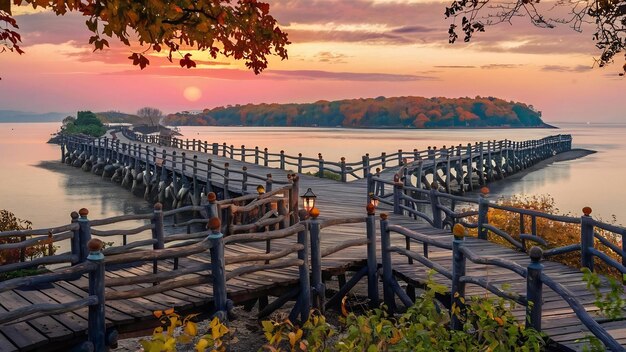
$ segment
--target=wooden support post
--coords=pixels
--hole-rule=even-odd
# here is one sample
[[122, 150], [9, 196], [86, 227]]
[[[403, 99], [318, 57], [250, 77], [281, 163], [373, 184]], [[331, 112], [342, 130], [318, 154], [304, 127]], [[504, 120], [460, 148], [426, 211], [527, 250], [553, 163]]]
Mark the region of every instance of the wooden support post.
[[451, 328], [454, 330], [462, 330], [465, 319], [465, 306], [464, 302], [465, 298], [465, 283], [461, 281], [461, 277], [465, 275], [466, 269], [466, 261], [465, 256], [461, 250], [464, 240], [463, 233], [457, 234], [455, 232], [453, 243], [453, 253], [451, 293]]
[[402, 149], [398, 149], [398, 166], [402, 166], [403, 164], [403, 153]]
[[209, 219], [213, 218], [217, 218], [220, 216], [217, 204], [216, 202], [217, 200], [216, 194], [213, 192], [209, 192], [207, 195], [207, 199], [208, 203], [205, 206], [206, 211], [208, 220]]
[[78, 211], [80, 216], [78, 220], [79, 228], [80, 251], [79, 264], [86, 260], [89, 253], [87, 246], [87, 244], [91, 238], [91, 234], [90, 223], [87, 217], [89, 213], [88, 209], [83, 208]]
[[375, 212], [375, 206], [371, 203], [367, 205], [367, 212], [366, 227], [368, 243], [367, 244], [367, 267], [368, 289], [369, 307], [373, 309], [379, 307], [378, 278], [378, 273], [377, 271], [378, 267], [376, 253], [376, 235]]
[[320, 178], [324, 178], [324, 160], [321, 153], [318, 153], [318, 177]]
[[485, 184], [485, 176], [484, 157], [483, 144], [482, 142], [478, 144], [478, 148], [479, 158], [477, 168], [477, 172], [479, 176], [479, 183], [481, 186]]
[[207, 237], [211, 243], [210, 254], [212, 270], [211, 271], [213, 278], [213, 290], [215, 313], [214, 315], [220, 319], [222, 323], [226, 323], [228, 318], [228, 305], [226, 287], [225, 271], [224, 248], [223, 235], [220, 231], [221, 224], [218, 218], [211, 218], [209, 224], [211, 234]]
[[483, 191], [481, 189], [481, 194], [479, 199], [478, 230], [478, 239], [488, 240], [488, 230], [482, 226], [485, 224], [488, 224], [488, 216], [489, 202], [487, 198], [488, 194], [488, 190]]
[[230, 198], [229, 191], [229, 163], [224, 163], [223, 185], [223, 199], [227, 199]]
[[401, 197], [403, 190], [403, 184], [400, 180], [399, 174], [395, 174], [394, 177], [394, 184], [393, 193], [394, 191], [393, 198], [394, 202], [393, 206], [394, 208], [393, 210], [394, 214], [403, 214], [403, 211], [401, 207], [400, 208], [401, 202]]
[[66, 149], [65, 141], [65, 137], [62, 137], [61, 143], [60, 148], [61, 146], [61, 160], [65, 165], [66, 157], [66, 153], [65, 149]]
[[314, 290], [313, 299], [313, 307], [320, 310], [323, 315], [325, 308], [325, 286], [322, 280], [322, 263], [320, 237], [320, 225], [317, 219], [319, 212], [315, 208], [311, 210], [311, 218], [309, 222], [310, 239], [311, 243], [310, 251], [311, 259], [311, 283]]
[[[72, 266], [80, 262], [81, 257], [80, 232], [80, 228], [73, 230], [73, 235], [71, 241], [71, 254], [76, 257], [72, 261]], [[70, 215], [72, 224], [78, 223], [79, 216], [78, 212], [74, 211]]]
[[526, 327], [535, 329], [537, 331], [541, 331], [542, 309], [543, 300], [542, 289], [542, 282], [541, 278], [543, 266], [540, 262], [543, 255], [542, 249], [534, 245], [530, 250], [529, 253], [531, 261], [527, 268], [527, 291], [526, 295], [528, 303], [526, 309]]
[[90, 252], [86, 259], [92, 263], [95, 268], [89, 274], [89, 289], [88, 287], [89, 295], [97, 297], [97, 303], [89, 306], [88, 311], [88, 339], [93, 345], [95, 352], [103, 352], [107, 351], [106, 340], [105, 297], [105, 273], [104, 256], [101, 251], [102, 251], [103, 242], [98, 239], [92, 239], [86, 246]]
[[423, 164], [422, 160], [418, 160], [417, 163], [417, 168], [415, 169], [416, 183], [415, 187], [418, 188], [422, 188], [422, 180], [424, 176], [423, 171]]
[[219, 144], [214, 142], [213, 144], [212, 142], [212, 154], [214, 155], [218, 155], [219, 153]]
[[347, 182], [347, 173], [345, 157], [341, 157], [340, 161], [341, 175], [341, 182]]
[[245, 145], [241, 145], [241, 161], [244, 162], [246, 161], [246, 149]]
[[396, 311], [395, 298], [393, 288], [393, 277], [390, 246], [391, 246], [390, 239], [390, 233], [388, 229], [388, 217], [386, 213], [380, 214], [381, 248], [381, 255], [383, 274], [383, 296], [384, 302], [387, 307], [389, 312], [392, 313]]
[[585, 267], [592, 271], [594, 270], [594, 263], [593, 254], [591, 250], [594, 246], [594, 230], [593, 219], [590, 215], [592, 211], [591, 207], [584, 207], [583, 210], [584, 215], [581, 218], [581, 266]]
[[255, 146], [255, 164], [258, 165], [259, 165], [259, 158], [260, 154], [258, 153], [260, 153], [259, 148], [258, 146]]
[[247, 166], [243, 166], [242, 169], [242, 192], [244, 195], [247, 191], [248, 185], [248, 177]]
[[382, 152], [381, 155], [381, 168], [384, 169], [386, 168], [386, 152]]
[[[298, 251], [298, 259], [302, 260], [303, 264], [299, 266], [299, 276], [300, 292], [297, 305], [300, 317], [300, 322], [303, 323], [308, 320], [311, 307], [311, 287], [309, 273], [309, 265], [308, 261], [309, 255], [309, 238], [307, 228], [299, 232], [297, 236], [298, 243], [302, 245], [303, 249]], [[306, 215], [306, 211], [301, 215]], [[304, 216], [302, 218], [304, 221]]]
[[300, 175], [302, 172], [303, 162], [302, 157], [302, 153], [299, 153], [298, 156], [298, 162], [297, 171]]
[[436, 182], [434, 182], [429, 192], [431, 207], [433, 218], [433, 226], [439, 229], [443, 229], [443, 222], [442, 211], [439, 206], [441, 206], [440, 201], [438, 194], [438, 187]]
[[264, 148], [264, 157], [263, 155], [264, 162], [264, 166], [267, 167], [268, 167], [269, 161], [269, 157], [268, 148]]
[[362, 158], [363, 174], [363, 178], [366, 178], [370, 173], [369, 168], [370, 162], [369, 157], [369, 153], [366, 153]]
[[266, 192], [270, 192], [272, 191], [272, 187], [273, 181], [271, 172], [266, 175], [266, 184], [265, 188]]
[[291, 216], [290, 225], [294, 225], [299, 219], [299, 175], [293, 174], [291, 179], [292, 181], [292, 186], [288, 193], [289, 199], [289, 212]]
[[222, 145], [222, 156], [225, 157], [226, 157], [227, 151], [227, 144], [225, 141]]
[[199, 189], [198, 174], [197, 176], [198, 166], [198, 156], [194, 154], [193, 158], [192, 171], [192, 185], [193, 191], [194, 205], [200, 205], [201, 197], [201, 193]]
[[[157, 203], [154, 205], [153, 216], [151, 222], [153, 226], [152, 231], [152, 238], [157, 241], [153, 245], [154, 250], [164, 249], [164, 220], [161, 203]], [[155, 275], [158, 271], [158, 260], [153, 260], [153, 272]]]

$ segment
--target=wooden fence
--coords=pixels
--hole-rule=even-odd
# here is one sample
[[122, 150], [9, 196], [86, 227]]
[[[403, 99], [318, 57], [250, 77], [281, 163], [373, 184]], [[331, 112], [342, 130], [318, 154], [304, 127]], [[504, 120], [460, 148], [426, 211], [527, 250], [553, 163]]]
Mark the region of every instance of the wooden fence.
[[343, 182], [353, 179], [365, 178], [375, 170], [381, 171], [385, 169], [416, 163], [415, 168], [423, 168], [417, 173], [419, 182], [427, 175], [434, 173], [437, 179], [439, 173], [445, 175], [445, 181], [441, 184], [446, 184], [448, 190], [453, 176], [460, 182], [463, 168], [471, 186], [473, 177], [478, 177], [482, 180], [491, 180], [527, 167], [536, 162], [571, 148], [572, 139], [570, 135], [559, 135], [547, 137], [542, 139], [517, 142], [508, 140], [492, 141], [447, 147], [439, 148], [430, 146], [425, 150], [404, 151], [400, 149], [392, 153], [382, 152], [380, 156], [373, 157], [368, 154], [363, 155], [361, 161], [347, 162], [344, 156], [338, 162], [325, 160], [320, 152], [317, 158], [305, 157], [300, 152], [297, 156], [287, 155], [283, 149], [278, 153], [271, 152], [266, 148], [261, 149], [257, 146], [250, 148], [243, 145], [239, 147], [225, 143], [215, 143], [194, 139], [182, 139], [157, 135], [147, 135], [136, 133], [124, 128], [121, 132], [129, 139], [146, 143], [208, 153], [267, 167], [273, 167], [300, 173], [309, 173], [318, 177], [327, 177], [329, 173], [336, 175]]
[[[417, 219], [422, 219], [435, 228], [453, 228], [456, 223], [466, 228], [478, 229], [478, 239], [489, 240], [489, 234], [504, 239], [517, 250], [529, 253], [532, 262], [526, 269], [513, 261], [491, 256], [480, 256], [464, 245], [464, 236], [458, 232], [452, 244], [414, 232], [400, 226], [388, 224], [385, 215], [381, 221], [381, 237], [383, 274], [386, 304], [393, 308], [393, 298], [396, 294], [404, 304], [410, 304], [411, 300], [395, 281], [392, 274], [391, 252], [408, 257], [411, 263], [416, 261], [441, 274], [452, 281], [451, 302], [458, 307], [463, 306], [466, 283], [475, 284], [501, 297], [507, 298], [527, 307], [527, 325], [541, 331], [542, 295], [543, 286], [550, 288], [568, 304], [582, 323], [608, 348], [615, 351], [624, 351], [623, 347], [599, 325], [578, 300], [576, 294], [557, 282], [549, 275], [543, 272], [540, 260], [565, 253], [580, 252], [580, 265], [593, 271], [595, 257], [626, 275], [626, 228], [598, 221], [591, 217], [591, 207], [583, 208], [584, 215], [580, 218], [548, 214], [543, 212], [496, 204], [487, 200], [488, 190], [484, 189], [479, 198], [462, 197], [438, 191], [436, 186], [429, 189], [408, 186], [396, 176], [394, 181], [386, 181], [379, 177], [370, 177], [368, 202], [378, 202], [391, 206], [395, 214], [402, 214]], [[511, 295], [492, 284], [483, 277], [466, 276], [465, 269], [467, 260], [477, 263], [508, 269], [528, 281], [526, 296]], [[557, 222], [580, 225], [580, 243], [542, 250], [539, 246], [528, 247], [530, 242], [543, 246], [548, 246], [537, 229], [538, 218]], [[512, 217], [519, 219], [519, 241], [503, 230], [489, 224], [488, 209], [498, 209], [510, 213]], [[448, 270], [428, 258], [429, 246], [452, 250], [452, 270]], [[394, 233], [405, 237], [406, 247], [391, 246], [389, 236]], [[597, 248], [600, 243], [615, 253], [620, 260], [616, 260]], [[603, 235], [608, 233], [621, 240], [621, 248]], [[411, 242], [423, 244], [423, 254], [411, 249]], [[453, 316], [451, 325], [455, 328], [461, 328], [458, 318]], [[462, 211], [455, 210], [461, 205], [465, 206]], [[530, 229], [526, 227], [529, 219]]]

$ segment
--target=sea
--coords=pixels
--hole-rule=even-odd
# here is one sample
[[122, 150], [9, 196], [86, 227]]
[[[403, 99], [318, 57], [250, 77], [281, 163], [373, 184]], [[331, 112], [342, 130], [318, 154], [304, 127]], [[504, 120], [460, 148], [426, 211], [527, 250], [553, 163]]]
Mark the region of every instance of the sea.
[[[344, 156], [348, 162], [361, 160], [362, 155], [378, 156], [383, 151], [391, 154], [399, 149], [407, 151], [435, 146], [439, 147], [491, 140], [509, 139], [516, 141], [541, 138], [553, 134], [572, 134], [575, 148], [591, 149], [598, 152], [579, 159], [553, 163], [523, 176], [501, 182], [492, 189], [493, 196], [509, 197], [513, 195], [548, 195], [554, 198], [559, 213], [579, 216], [584, 206], [592, 206], [594, 216], [607, 220], [615, 218], [618, 224], [626, 224], [626, 124], [563, 124], [556, 124], [559, 129], [517, 129], [439, 130], [315, 128], [275, 127], [179, 127], [184, 138], [197, 139], [239, 146], [267, 148], [272, 152], [284, 150], [286, 154], [314, 157], [321, 153], [326, 160], [337, 161]], [[33, 228], [45, 228], [67, 224], [70, 220], [70, 213], [81, 208], [89, 209], [91, 220], [122, 214], [150, 212], [151, 205], [112, 182], [60, 163], [61, 154], [59, 146], [45, 143], [59, 128], [61, 123], [0, 123], [0, 208], [12, 212], [19, 218], [31, 221]]]

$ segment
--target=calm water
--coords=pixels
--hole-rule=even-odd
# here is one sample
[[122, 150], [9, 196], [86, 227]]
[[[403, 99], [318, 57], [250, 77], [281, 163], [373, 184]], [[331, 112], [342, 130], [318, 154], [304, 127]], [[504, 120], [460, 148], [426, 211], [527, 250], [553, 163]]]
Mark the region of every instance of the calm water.
[[[588, 205], [594, 209], [593, 214], [607, 219], [616, 214], [619, 222], [626, 222], [626, 208], [623, 201], [626, 197], [626, 188], [621, 178], [626, 174], [626, 165], [623, 161], [626, 154], [626, 125], [561, 125], [562, 130], [525, 129], [521, 130], [433, 130], [424, 131], [408, 130], [370, 130], [236, 127], [184, 127], [180, 130], [186, 137], [238, 145], [266, 147], [271, 151], [285, 150], [287, 154], [295, 155], [299, 152], [315, 158], [320, 151], [327, 160], [338, 160], [344, 155], [348, 161], [360, 160], [362, 154], [380, 155], [380, 151], [393, 152], [400, 148], [404, 150], [423, 149], [430, 145], [440, 146], [494, 139], [507, 139], [520, 140], [538, 138], [557, 133], [573, 133], [575, 147], [597, 150], [596, 154], [577, 160], [557, 163], [496, 188], [499, 194], [506, 195], [521, 193], [530, 194], [549, 194], [554, 197], [561, 212], [579, 214], [582, 207]], [[115, 184], [105, 181], [94, 175], [60, 165], [60, 152], [58, 146], [45, 143], [51, 134], [57, 130], [59, 123], [35, 124], [0, 124], [0, 209], [8, 209], [19, 217], [32, 220], [34, 227], [47, 227], [68, 223], [70, 211], [85, 207], [90, 210], [90, 218], [94, 219], [125, 213], [150, 211], [150, 205]]]

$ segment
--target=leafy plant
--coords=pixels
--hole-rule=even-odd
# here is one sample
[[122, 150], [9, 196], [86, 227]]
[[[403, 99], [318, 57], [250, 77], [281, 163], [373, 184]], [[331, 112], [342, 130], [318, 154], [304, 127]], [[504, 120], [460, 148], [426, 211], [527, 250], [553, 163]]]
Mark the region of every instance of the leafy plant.
[[328, 351], [327, 341], [329, 337], [333, 336], [336, 332], [327, 322], [325, 317], [315, 310], [312, 310], [308, 321], [304, 323], [302, 327], [295, 326], [292, 322], [287, 319], [278, 321], [274, 320], [263, 321], [262, 324], [265, 337], [268, 343], [262, 347], [267, 351], [276, 352], [288, 351], [293, 352], [318, 351]]
[[[0, 210], [0, 231], [27, 230], [32, 229], [32, 224], [30, 221], [17, 218], [14, 214], [6, 210]], [[23, 249], [23, 252], [25, 259], [34, 259], [46, 255], [52, 255], [58, 247], [52, 245], [52, 241], [47, 239], [46, 240], [32, 246]], [[19, 262], [22, 255], [22, 249], [16, 248], [18, 249], [7, 249], [0, 251], [0, 265]], [[0, 239], [0, 244], [13, 243], [18, 243], [24, 240], [33, 237], [31, 236], [24, 236], [22, 237], [9, 237]]]
[[[193, 314], [183, 317], [174, 312], [174, 308], [163, 311], [155, 311], [154, 314], [160, 321], [162, 325], [154, 329], [153, 334], [149, 340], [139, 340], [145, 352], [176, 352], [178, 345], [191, 344], [198, 333], [197, 324], [191, 320], [199, 314]], [[196, 352], [203, 352], [207, 350], [214, 352], [222, 352], [226, 351], [226, 345], [225, 340], [230, 331], [227, 326], [216, 317], [209, 323], [209, 332], [198, 340], [195, 346]]]

